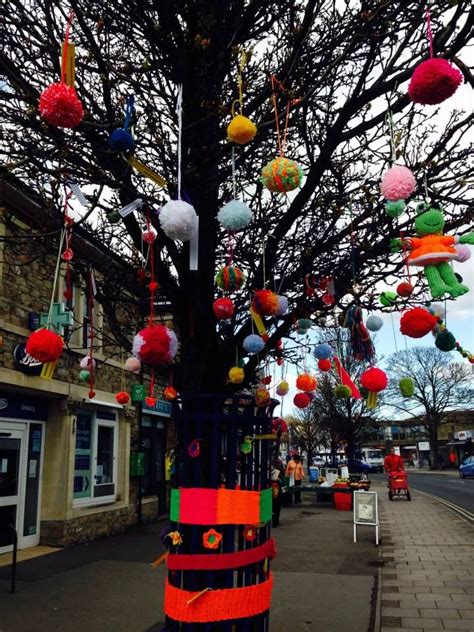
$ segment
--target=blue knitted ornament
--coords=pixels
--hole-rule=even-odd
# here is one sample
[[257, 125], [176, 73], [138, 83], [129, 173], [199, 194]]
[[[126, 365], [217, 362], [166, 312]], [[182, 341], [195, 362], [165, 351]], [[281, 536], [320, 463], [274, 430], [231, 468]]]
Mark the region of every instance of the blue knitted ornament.
[[315, 346], [313, 353], [317, 360], [323, 359], [331, 359], [334, 354], [334, 350], [329, 344], [325, 343], [321, 343]]
[[132, 135], [128, 131], [123, 128], [118, 128], [113, 131], [108, 140], [109, 146], [112, 151], [119, 152], [127, 152], [132, 150], [134, 146], [134, 141]]
[[236, 200], [232, 200], [224, 205], [218, 214], [218, 220], [224, 229], [234, 232], [241, 230], [250, 224], [253, 219], [253, 214], [249, 207], [243, 202]]
[[381, 329], [383, 325], [383, 321], [381, 317], [374, 315], [372, 315], [367, 318], [366, 322], [366, 326], [369, 331], [375, 332]]
[[251, 354], [255, 354], [263, 350], [265, 344], [262, 338], [258, 335], [254, 334], [250, 334], [244, 339], [243, 343], [243, 347], [247, 353]]

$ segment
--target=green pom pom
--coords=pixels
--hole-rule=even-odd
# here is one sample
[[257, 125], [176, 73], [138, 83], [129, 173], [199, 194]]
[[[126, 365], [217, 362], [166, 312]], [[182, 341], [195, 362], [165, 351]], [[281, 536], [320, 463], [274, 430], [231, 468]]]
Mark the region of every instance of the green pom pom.
[[379, 298], [379, 301], [383, 306], [388, 307], [396, 303], [397, 299], [397, 295], [396, 292], [392, 291], [386, 291], [381, 294]]
[[412, 379], [408, 377], [404, 378], [402, 378], [399, 382], [399, 389], [401, 393], [404, 397], [412, 397], [414, 393], [414, 383]]
[[113, 224], [117, 223], [121, 220], [121, 216], [119, 212], [114, 211], [109, 213], [108, 212], [107, 218], [109, 222]]
[[388, 216], [394, 219], [402, 215], [406, 208], [406, 204], [402, 199], [397, 201], [389, 201], [385, 203], [385, 210]]
[[334, 390], [334, 394], [337, 398], [341, 398], [346, 399], [352, 396], [352, 391], [349, 386], [344, 385], [340, 384], [342, 385], [337, 385]]
[[90, 376], [90, 372], [87, 370], [81, 370], [79, 373], [79, 377], [81, 381], [87, 382], [89, 380]]
[[456, 346], [456, 340], [452, 333], [446, 330], [444, 330], [437, 335], [435, 340], [435, 344], [437, 348], [444, 352], [448, 352], [453, 350]]

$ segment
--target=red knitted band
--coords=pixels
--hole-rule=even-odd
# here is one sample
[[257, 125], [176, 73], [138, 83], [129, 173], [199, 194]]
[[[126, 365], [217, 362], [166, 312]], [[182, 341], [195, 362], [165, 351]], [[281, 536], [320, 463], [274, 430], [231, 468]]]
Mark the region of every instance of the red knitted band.
[[276, 552], [275, 542], [273, 538], [269, 538], [265, 543], [254, 548], [230, 553], [204, 554], [169, 554], [166, 561], [168, 569], [173, 571], [190, 570], [224, 570], [242, 567], [264, 560], [266, 558], [274, 559]]
[[197, 591], [187, 591], [172, 586], [167, 579], [165, 589], [165, 603], [164, 610], [166, 615], [176, 621], [183, 622], [202, 623], [247, 618], [264, 612], [270, 608], [273, 579], [270, 573], [269, 578], [262, 583], [246, 587]]

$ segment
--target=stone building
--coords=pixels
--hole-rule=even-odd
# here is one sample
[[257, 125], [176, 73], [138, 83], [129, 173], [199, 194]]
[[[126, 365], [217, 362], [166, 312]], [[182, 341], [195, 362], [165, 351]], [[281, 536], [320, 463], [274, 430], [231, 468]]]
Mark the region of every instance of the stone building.
[[[0, 188], [0, 528], [0, 554], [8, 550], [5, 527], [8, 522], [16, 526], [20, 549], [40, 544], [67, 545], [87, 541], [125, 529], [137, 522], [137, 514], [145, 521], [166, 510], [165, 452], [172, 441], [171, 405], [159, 399], [152, 410], [143, 404], [120, 406], [114, 394], [139, 381], [139, 376], [122, 370], [124, 358], [110, 331], [100, 305], [96, 303], [94, 329], [99, 333], [94, 344], [95, 372], [94, 397], [89, 399], [89, 385], [79, 379], [79, 362], [88, 352], [90, 319], [84, 290], [78, 278], [73, 282], [73, 296], [63, 305], [64, 275], [60, 274], [53, 300], [58, 306], [58, 320], [65, 319], [69, 324], [58, 326], [67, 344], [50, 380], [42, 376], [43, 366], [25, 353], [25, 343], [40, 315], [47, 312], [52, 292], [57, 253], [57, 239], [51, 239], [50, 246], [41, 238], [41, 249], [36, 238], [40, 234], [54, 234], [48, 214], [29, 193], [10, 181], [2, 180]], [[112, 252], [107, 252], [82, 230], [73, 237], [74, 261], [95, 267], [102, 257], [119, 265], [120, 259]], [[143, 473], [138, 478], [129, 467], [134, 452], [142, 452]], [[164, 377], [157, 375], [156, 394], [158, 398], [165, 384]], [[118, 317], [139, 323], [139, 315], [124, 312]]]

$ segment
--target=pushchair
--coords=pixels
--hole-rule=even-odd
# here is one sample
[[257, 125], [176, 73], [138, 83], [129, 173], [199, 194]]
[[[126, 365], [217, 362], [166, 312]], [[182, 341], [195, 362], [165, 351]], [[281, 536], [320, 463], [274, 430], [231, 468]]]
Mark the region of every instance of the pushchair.
[[389, 478], [388, 483], [389, 490], [388, 495], [391, 502], [395, 497], [406, 496], [407, 501], [411, 501], [411, 496], [408, 485], [407, 480], [407, 475], [405, 471], [401, 470], [402, 471], [390, 471], [388, 474]]

